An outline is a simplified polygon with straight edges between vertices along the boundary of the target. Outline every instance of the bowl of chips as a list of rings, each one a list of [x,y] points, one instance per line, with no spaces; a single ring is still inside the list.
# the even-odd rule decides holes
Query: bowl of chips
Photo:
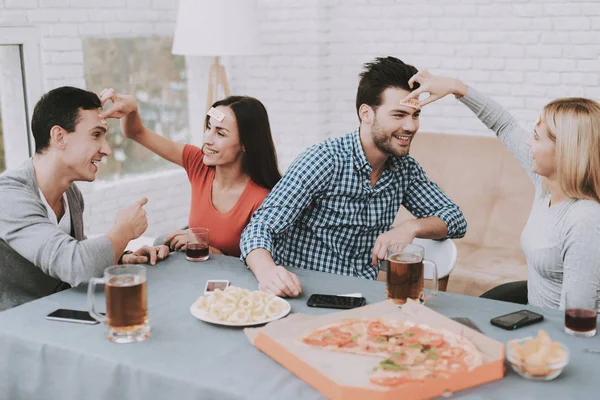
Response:
[[[554,379],[560,375],[569,361],[569,351],[564,345],[558,342],[553,342],[545,331],[539,329],[537,338],[529,337],[521,339],[512,340],[507,343],[507,359],[511,365],[512,369],[524,378],[532,380],[548,381]]]

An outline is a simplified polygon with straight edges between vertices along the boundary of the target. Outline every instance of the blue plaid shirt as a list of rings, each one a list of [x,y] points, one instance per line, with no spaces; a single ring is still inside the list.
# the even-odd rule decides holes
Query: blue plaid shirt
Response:
[[[330,139],[309,148],[296,159],[253,216],[241,237],[241,260],[245,262],[246,257],[253,249],[264,248],[270,252],[276,264],[370,279],[375,279],[379,271],[371,265],[371,252],[377,237],[390,229],[399,209],[402,204],[418,219],[436,215],[446,223],[449,237],[462,237],[465,233],[467,224],[461,210],[441,190],[437,185],[429,180],[421,166],[410,156],[388,158],[388,165],[373,188],[370,184],[372,168],[364,154],[357,130],[344,136]]]

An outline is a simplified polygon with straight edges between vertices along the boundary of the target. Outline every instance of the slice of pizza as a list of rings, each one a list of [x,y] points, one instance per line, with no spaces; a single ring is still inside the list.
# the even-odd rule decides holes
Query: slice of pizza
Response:
[[[311,330],[300,338],[301,343],[314,347],[318,347],[327,350],[352,349],[358,347],[357,339],[364,334],[367,328],[357,321],[344,320],[316,329]]]
[[[342,320],[324,327],[312,330],[307,333],[300,338],[301,342],[307,345],[333,351],[343,351],[358,354],[388,356],[390,345],[390,338],[394,337],[402,333],[403,329],[402,321],[392,320],[385,321],[380,319],[365,319],[350,319]]]
[[[428,379],[432,379],[440,377],[447,377],[447,375],[443,375],[441,371],[436,371],[422,364],[407,365],[396,362],[390,359],[387,359],[379,363],[379,364],[376,368],[375,366],[373,375],[369,378],[370,382],[379,386],[384,386],[391,387],[409,383],[422,382],[426,381]]]

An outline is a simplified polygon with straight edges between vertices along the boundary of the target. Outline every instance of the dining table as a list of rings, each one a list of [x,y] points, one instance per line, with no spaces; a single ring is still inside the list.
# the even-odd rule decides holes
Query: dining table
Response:
[[[174,252],[155,266],[147,266],[148,316],[152,331],[148,340],[126,344],[116,344],[105,339],[105,324],[89,325],[48,320],[46,316],[57,309],[87,310],[87,286],[83,285],[23,304],[0,313],[0,399],[12,400],[23,399],[63,400],[166,399],[188,400],[195,399],[321,399],[322,394],[253,346],[241,328],[208,323],[195,318],[190,312],[190,307],[203,293],[207,279],[228,279],[232,285],[252,290],[259,290],[255,275],[237,258],[213,254],[204,262],[187,262],[184,252]],[[468,318],[486,335],[503,343],[513,339],[537,335],[539,329],[545,330],[552,339],[566,345],[570,354],[570,361],[560,376],[552,381],[531,381],[520,376],[506,363],[505,378],[451,394],[455,399],[600,399],[600,353],[588,349],[600,349],[600,337],[584,338],[571,336],[564,332],[564,312],[444,292],[440,292],[425,305],[446,317]],[[360,293],[369,305],[386,299],[385,282],[289,267],[298,277],[303,288],[299,297],[285,299],[291,304],[291,313],[318,314],[332,313],[340,310],[308,307],[307,300],[313,294],[337,294]],[[490,318],[527,308],[545,316],[542,322],[512,331],[504,330],[490,324]],[[104,305],[102,285],[96,289],[96,307],[102,312]]]

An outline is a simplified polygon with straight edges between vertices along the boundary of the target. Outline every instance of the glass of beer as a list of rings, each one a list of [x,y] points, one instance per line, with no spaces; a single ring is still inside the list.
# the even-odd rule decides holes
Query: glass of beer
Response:
[[[598,307],[598,297],[595,287],[590,287],[589,289],[581,288],[575,293],[570,293],[566,292],[564,296],[565,304],[565,332],[571,335],[583,337],[592,337],[596,335]]]
[[[191,228],[186,230],[186,260],[195,262],[208,260],[209,256],[209,230],[206,228]]]
[[[150,336],[151,329],[149,324],[147,310],[147,294],[146,267],[139,265],[117,265],[105,269],[103,278],[92,278],[88,285],[88,309],[91,316],[100,322],[107,324],[106,336],[111,341],[118,343],[129,343],[144,340]],[[106,301],[106,317],[96,312],[94,298],[96,284],[104,284]]]
[[[398,304],[403,304],[410,298],[421,303],[431,299],[437,295],[438,289],[438,282],[437,267],[435,263],[428,260],[424,260],[424,247],[412,244],[396,243],[388,246],[387,251],[387,283],[386,287],[387,297],[391,299]],[[426,294],[424,289],[425,263],[433,269],[433,274],[434,288],[431,292]]]

